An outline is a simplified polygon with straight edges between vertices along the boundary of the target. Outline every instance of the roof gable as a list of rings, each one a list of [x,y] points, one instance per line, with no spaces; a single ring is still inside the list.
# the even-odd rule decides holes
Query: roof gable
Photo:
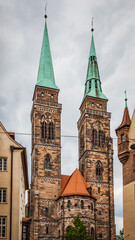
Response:
[[[76,169],[73,173],[69,178],[66,183],[64,188],[61,190],[63,190],[61,194],[61,196],[77,195],[90,196],[89,192],[88,192],[87,188],[89,188],[85,180],[78,169],[76,167]]]

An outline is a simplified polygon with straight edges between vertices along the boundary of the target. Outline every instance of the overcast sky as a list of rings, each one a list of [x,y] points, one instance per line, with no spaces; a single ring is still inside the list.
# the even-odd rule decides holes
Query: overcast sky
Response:
[[[62,135],[73,135],[77,136],[77,122],[80,116],[79,107],[83,97],[87,68],[91,37],[91,18],[94,17],[94,38],[103,92],[109,98],[108,107],[108,111],[112,113],[111,128],[111,136],[115,139],[113,140],[114,150],[114,161],[115,207],[117,233],[122,227],[122,170],[121,165],[117,157],[117,144],[115,132],[115,128],[120,124],[122,118],[124,107],[124,91],[127,90],[129,111],[131,117],[135,106],[134,96],[135,92],[135,86],[134,82],[135,74],[135,0],[102,0],[98,1],[90,0],[48,0],[48,17],[47,22],[55,77],[57,86],[60,88],[59,101],[63,105],[62,116]],[[0,84],[0,120],[8,131],[13,131],[17,133],[31,133],[30,115],[32,104],[32,98],[37,77],[44,25],[44,17],[45,0],[24,0],[20,1],[16,0],[0,0]],[[78,165],[78,138],[62,138],[62,174],[71,174]],[[16,140],[27,148],[27,153],[29,169],[30,174],[30,164],[31,136],[16,134]]]

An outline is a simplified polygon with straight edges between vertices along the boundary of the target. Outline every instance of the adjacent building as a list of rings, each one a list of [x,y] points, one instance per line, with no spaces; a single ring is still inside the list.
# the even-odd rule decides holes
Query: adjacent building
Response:
[[[116,132],[118,139],[118,157],[121,163],[122,163],[123,171],[123,217],[124,233],[124,237],[129,240],[134,240],[135,238],[135,110],[133,113],[132,119],[130,119],[127,103],[127,96],[125,99],[125,107],[123,116],[122,121],[120,125],[116,130]]]
[[[27,164],[26,149],[22,145],[15,141],[15,133],[8,133],[0,121],[0,239],[14,240],[18,240],[22,239],[22,222],[25,215],[25,192],[28,188],[28,177]]]
[[[77,124],[79,136],[79,169],[76,169],[71,176],[65,175],[61,175],[61,114],[62,106],[58,101],[59,89],[56,84],[54,75],[46,19],[45,24],[38,75],[33,97],[33,104],[31,113],[32,135],[31,179],[30,200],[30,214],[32,219],[31,226],[31,240],[49,240],[64,239],[64,235],[66,227],[73,222],[73,218],[79,214],[81,219],[85,222],[89,233],[92,237],[92,239],[115,240],[114,206],[113,183],[113,150],[112,139],[110,135],[110,125],[111,115],[107,110],[107,98],[102,91],[93,35],[93,28],[90,50],[84,96],[81,102],[80,98],[80,117]]]

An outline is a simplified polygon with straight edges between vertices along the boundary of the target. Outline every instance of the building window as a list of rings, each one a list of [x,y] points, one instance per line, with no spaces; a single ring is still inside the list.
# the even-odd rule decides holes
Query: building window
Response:
[[[0,238],[6,238],[6,217],[0,217]]]
[[[49,232],[49,228],[47,226],[46,228],[46,234],[50,233]]]
[[[88,190],[90,195],[92,195],[92,188],[91,186]]]
[[[0,171],[7,171],[7,159],[3,158],[0,158]]]
[[[121,135],[121,142],[124,142],[125,141],[125,137],[124,133],[122,134]]]
[[[58,236],[60,237],[60,230],[59,228]]]
[[[102,168],[102,164],[99,160],[96,164],[96,176],[98,177],[102,177],[103,167]]]
[[[6,203],[6,189],[0,189],[0,203]]]
[[[94,240],[94,228],[92,226],[91,230],[91,234],[92,240]]]
[[[84,202],[85,201],[81,200],[81,209],[84,209]]]
[[[100,187],[98,187],[98,192],[100,195]]]
[[[95,80],[95,88],[97,88],[97,80]]]
[[[102,233],[99,233],[99,238],[102,238]]]
[[[67,203],[67,208],[70,209],[71,207],[71,201],[69,199]]]
[[[83,177],[84,175],[84,164],[82,164],[82,171],[81,172]]]
[[[91,211],[93,211],[93,203],[91,203]]]
[[[47,123],[45,121],[41,123],[41,135],[42,139],[47,139]]]
[[[54,138],[54,125],[51,121],[49,124],[48,135],[48,139],[53,140]]]
[[[89,80],[89,91],[91,88],[91,80]]]
[[[48,153],[45,159],[45,169],[51,169],[50,155]]]
[[[93,146],[97,146],[97,131],[98,130],[94,129],[92,131],[92,142]]]
[[[48,214],[48,208],[45,208],[45,215],[47,218]]]
[[[80,149],[81,151],[84,147],[84,126],[82,126],[80,133]]]

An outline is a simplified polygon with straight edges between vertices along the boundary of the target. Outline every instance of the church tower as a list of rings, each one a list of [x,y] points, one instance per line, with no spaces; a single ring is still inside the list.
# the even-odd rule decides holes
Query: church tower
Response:
[[[96,203],[96,228],[95,239],[114,240],[115,238],[114,210],[113,178],[113,150],[112,139],[110,135],[110,126],[111,114],[107,110],[107,102],[108,100],[102,91],[100,78],[95,48],[93,34],[94,29],[92,27],[92,35],[90,51],[87,74],[86,79],[84,96],[80,108],[80,112],[81,116],[78,122],[79,148],[79,169],[86,181],[97,200]]]
[[[61,112],[62,106],[58,103],[58,99],[59,89],[55,82],[51,54],[46,21],[47,17],[45,14],[45,23],[42,46],[41,51],[38,75],[33,97],[33,104],[31,113],[32,135],[32,142],[31,165],[31,190],[30,195],[31,201],[31,205],[30,207],[32,220],[31,227],[31,240],[46,239],[55,239],[57,226],[56,215],[57,217],[57,211],[56,200],[61,192]]]

